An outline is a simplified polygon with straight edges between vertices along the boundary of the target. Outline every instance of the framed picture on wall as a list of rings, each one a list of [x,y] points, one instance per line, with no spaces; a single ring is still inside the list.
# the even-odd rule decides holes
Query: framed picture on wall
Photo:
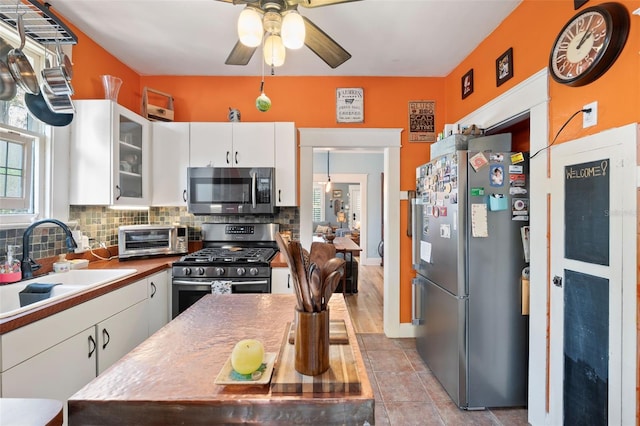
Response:
[[[461,93],[462,99],[464,99],[473,93],[474,89],[473,76],[473,68],[463,75],[461,81]]]
[[[513,77],[513,50],[514,49],[510,48],[496,59],[496,82],[497,86],[499,86],[508,80]]]
[[[588,0],[574,0],[574,10],[576,10],[580,8],[582,6],[587,3]]]
[[[332,198],[336,199],[337,198],[342,198],[342,190],[338,189],[337,190],[333,190],[332,194]]]

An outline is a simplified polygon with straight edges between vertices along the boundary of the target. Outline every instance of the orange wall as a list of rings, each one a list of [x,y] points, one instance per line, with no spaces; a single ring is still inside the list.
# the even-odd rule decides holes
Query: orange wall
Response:
[[[403,128],[401,156],[401,191],[415,188],[415,167],[429,160],[428,144],[407,142],[407,102],[413,100],[436,100],[436,130],[442,130],[445,123],[454,122],[546,67],[552,43],[565,22],[576,13],[570,0],[524,0],[522,4],[446,78],[326,77],[290,77],[266,76],[265,91],[274,104],[268,113],[257,112],[254,102],[259,93],[260,77],[185,77],[179,76],[141,77],[74,28],[80,41],[73,51],[75,99],[103,98],[103,91],[99,75],[111,74],[124,79],[118,102],[139,114],[142,87],[146,86],[174,95],[175,121],[226,121],[229,106],[240,109],[243,121],[294,121],[298,127],[386,127]],[[558,139],[559,143],[639,120],[638,42],[640,17],[631,16],[631,32],[623,53],[611,69],[597,81],[580,88],[565,87],[549,80],[550,109],[550,141],[570,115],[587,103],[598,100],[598,125],[582,130],[580,116],[568,125]],[[363,87],[365,94],[365,124],[344,125],[335,123],[335,91],[336,87]],[[400,283],[388,283],[400,286],[401,322],[411,322],[411,281],[412,275],[410,238],[406,236],[407,202],[401,201],[401,248]],[[514,50],[514,77],[497,88],[495,81],[495,59],[510,47]],[[474,93],[462,100],[460,94],[460,78],[472,67],[474,71]],[[630,12],[640,7],[640,1],[621,1]],[[591,0],[584,8],[604,1]]]

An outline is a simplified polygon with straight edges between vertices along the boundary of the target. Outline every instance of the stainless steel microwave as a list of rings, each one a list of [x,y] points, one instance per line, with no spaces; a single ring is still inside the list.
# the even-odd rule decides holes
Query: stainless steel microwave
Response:
[[[159,225],[128,225],[118,227],[118,255],[119,259],[123,259],[162,255],[173,255],[186,254],[188,251],[188,230],[186,226]]]
[[[255,214],[272,214],[274,210],[275,168],[227,168],[205,167],[190,167],[188,171],[188,183],[187,187],[188,197],[188,212],[197,215]]]

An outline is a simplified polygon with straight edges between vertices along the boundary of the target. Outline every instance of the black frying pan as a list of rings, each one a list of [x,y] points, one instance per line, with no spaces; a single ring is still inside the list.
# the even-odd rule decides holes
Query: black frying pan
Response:
[[[42,92],[40,92],[36,95],[29,93],[25,93],[25,102],[31,114],[39,120],[51,126],[61,127],[69,125],[73,121],[74,114],[70,113],[55,113],[49,108],[43,96]]]

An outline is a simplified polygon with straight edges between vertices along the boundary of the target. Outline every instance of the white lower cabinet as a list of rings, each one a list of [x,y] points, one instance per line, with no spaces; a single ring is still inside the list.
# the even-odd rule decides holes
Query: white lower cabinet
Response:
[[[65,401],[79,389],[96,377],[96,337],[95,326],[92,326],[2,373],[2,397],[39,398],[50,398]]]
[[[14,397],[51,398],[64,401],[132,349],[148,337],[149,328],[148,277],[121,288],[0,336],[1,364],[1,397]]]
[[[276,267],[271,270],[272,275],[271,280],[271,294],[286,294],[293,293],[293,284],[291,281],[291,276],[289,268],[281,267]]]
[[[149,307],[148,330],[148,335],[151,335],[168,323],[170,320],[170,302],[169,271],[163,271],[147,278],[148,284],[148,299]]]
[[[111,317],[101,322],[97,326],[97,339],[98,343],[97,354],[97,374],[100,374],[134,348],[148,337],[148,305],[146,301],[142,301]]]

